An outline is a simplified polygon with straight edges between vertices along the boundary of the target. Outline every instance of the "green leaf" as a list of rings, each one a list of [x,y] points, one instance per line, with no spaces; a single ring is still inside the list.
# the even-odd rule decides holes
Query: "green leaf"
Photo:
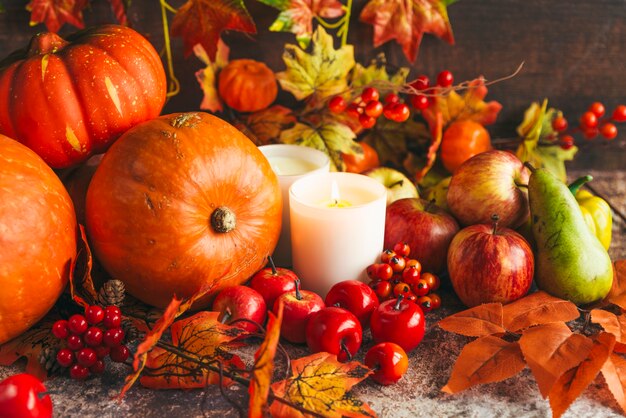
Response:
[[[567,177],[565,165],[565,162],[573,159],[578,149],[575,146],[567,150],[562,149],[553,139],[556,134],[552,127],[552,120],[562,113],[554,108],[548,108],[546,99],[541,106],[535,102],[527,109],[524,115],[524,119],[517,129],[518,133],[523,139],[516,152],[517,157],[522,161],[529,162],[536,167],[544,167],[565,182]]]
[[[375,82],[385,81],[389,87],[405,85],[410,69],[406,67],[400,67],[395,73],[391,74],[388,72],[387,65],[387,61],[384,53],[379,53],[376,58],[372,59],[369,66],[365,67],[358,63],[356,65],[351,76],[351,81],[350,83],[353,88],[375,84]]]
[[[330,157],[331,163],[331,170],[338,171],[345,171],[345,166],[340,153],[355,153],[355,148],[359,146],[354,140],[355,136],[354,132],[346,125],[328,118],[325,118],[314,126],[298,122],[293,128],[283,131],[280,137],[281,142],[289,144],[295,144],[307,146],[324,152]]]
[[[320,99],[341,93],[347,89],[347,78],[350,71],[355,66],[353,46],[348,44],[335,50],[333,44],[333,37],[326,33],[323,27],[319,26],[313,36],[313,47],[310,55],[296,45],[290,44],[285,45],[283,56],[287,69],[277,74],[277,78],[283,89],[293,94],[297,100],[302,100],[312,95]]]
[[[401,123],[392,121],[381,116],[373,128],[368,130],[364,135],[363,140],[374,147],[377,151],[382,165],[389,165],[399,168],[403,166],[403,162],[408,155],[410,147],[415,148],[426,144],[430,142],[430,134],[425,124],[417,122],[411,119]]]

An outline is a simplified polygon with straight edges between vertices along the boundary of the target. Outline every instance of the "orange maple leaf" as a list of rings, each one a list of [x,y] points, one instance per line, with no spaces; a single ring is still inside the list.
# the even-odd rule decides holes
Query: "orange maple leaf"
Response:
[[[80,29],[84,28],[84,24],[82,11],[88,4],[88,0],[31,0],[25,8],[31,12],[30,22],[31,26],[41,23],[45,23],[47,30],[51,32],[57,32],[66,22]]]
[[[70,266],[69,278],[70,288],[70,293],[74,302],[85,308],[97,302],[97,295],[91,274],[93,265],[93,259],[91,251],[87,241],[85,230],[83,225],[79,225],[79,235],[77,256],[72,262]],[[81,277],[77,279],[79,273]]]
[[[616,348],[621,348],[626,347],[626,315],[623,314],[619,316],[605,310],[599,309],[593,309],[591,312],[591,322],[598,324],[607,332],[615,336],[616,338]]]
[[[410,153],[403,163],[406,170],[411,173],[415,172],[415,180],[419,183],[433,166],[436,160],[437,152],[441,144],[443,133],[443,118],[441,113],[437,112],[433,120],[428,124],[430,133],[430,142],[428,147],[425,161],[418,161],[414,154]]]
[[[607,296],[604,301],[610,303],[612,303],[618,306],[622,309],[626,310],[626,260],[618,260],[613,263],[614,269],[614,278],[611,290]]]
[[[499,382],[515,375],[526,367],[518,342],[508,342],[498,337],[492,336],[484,336],[466,345],[459,355],[447,384],[441,390],[445,392],[452,394],[483,383]]]
[[[616,354],[612,353],[602,367],[601,371],[607,386],[624,413],[626,413],[626,360],[622,357]]]
[[[479,337],[496,334],[504,334],[506,331],[503,326],[503,308],[501,303],[489,303],[477,306],[449,316],[440,321],[438,324],[444,330],[471,337]]]
[[[587,387],[595,378],[600,371],[612,352],[615,341],[615,337],[608,333],[600,333],[593,342],[593,345],[586,358],[577,366],[569,370],[560,377],[553,386],[549,394],[550,405],[553,413],[553,418],[559,418],[568,408],[571,404]]]
[[[265,339],[255,354],[255,364],[252,373],[251,382],[248,391],[250,396],[249,407],[249,417],[258,418],[265,416],[265,411],[267,407],[268,396],[270,391],[274,368],[274,360],[276,351],[280,337],[280,329],[282,321],[283,309],[283,304],[281,303],[276,317],[273,312],[269,311]]]
[[[245,127],[249,132],[243,131],[258,145],[262,145],[279,142],[280,134],[284,131],[294,126],[297,120],[291,109],[280,105],[275,105],[266,109],[252,113],[246,118]]]
[[[565,372],[579,365],[588,355],[593,345],[593,341],[584,335],[572,333],[569,327],[562,322],[539,325],[525,330],[520,338],[519,343],[526,361],[530,367],[543,397],[546,398],[557,381]]]
[[[503,307],[504,327],[511,332],[516,332],[534,325],[556,322],[566,322],[578,318],[580,315],[576,305],[569,301],[554,297],[542,291],[539,291],[506,305]]]
[[[306,415],[284,403],[280,402],[280,398],[297,405],[330,418],[353,417],[372,417],[376,416],[369,406],[351,395],[349,391],[352,387],[369,376],[373,372],[361,363],[356,361],[342,363],[337,360],[336,355],[322,352],[295,360],[291,363],[292,376],[288,379],[271,384],[275,398],[269,410],[272,416],[304,418]]]
[[[217,51],[217,47],[221,32],[225,30],[234,30],[256,34],[256,27],[245,6],[243,0],[189,0],[179,8],[172,21],[171,31],[174,36],[182,36],[184,44],[184,56],[190,55],[196,44],[201,44],[207,52],[210,59],[214,62]]]

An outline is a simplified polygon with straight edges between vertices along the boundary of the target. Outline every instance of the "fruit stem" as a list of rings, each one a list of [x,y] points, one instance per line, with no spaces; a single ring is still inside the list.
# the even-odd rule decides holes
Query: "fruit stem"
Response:
[[[300,284],[301,284],[299,279],[295,279],[294,281],[295,285],[295,289],[296,297],[297,300],[302,300],[302,295],[300,291]]]
[[[531,172],[532,173],[533,173],[537,170],[536,169],[530,162],[527,161],[523,163],[524,166],[528,168]]]
[[[340,350],[346,354],[346,358],[348,362],[352,360],[353,357],[343,339],[342,339],[340,343]]]
[[[394,310],[400,310],[400,305],[404,297],[401,293],[398,297],[396,302],[394,306]]]
[[[586,183],[594,179],[591,175],[584,175],[586,176],[579,177],[568,186],[569,190],[574,196],[582,186]]]
[[[268,261],[269,259],[270,266],[272,270],[272,275],[276,276],[277,274],[277,270],[275,264],[271,255],[269,256],[268,257]]]
[[[400,186],[402,186],[404,182],[404,179],[401,179],[397,181],[388,186],[388,188],[392,188],[399,185]]]
[[[236,224],[236,217],[233,211],[227,207],[224,206],[220,206],[213,211],[210,218],[210,223],[213,229],[217,232],[221,233],[225,233],[229,232],[235,228]]]
[[[230,319],[232,317],[232,313],[229,308],[226,308],[226,309],[223,314],[224,315],[220,318],[220,322],[223,324],[226,324]]]
[[[493,225],[492,234],[495,235],[496,235],[498,231],[497,230],[499,220],[499,216],[497,214],[493,214],[491,217],[491,218]]]

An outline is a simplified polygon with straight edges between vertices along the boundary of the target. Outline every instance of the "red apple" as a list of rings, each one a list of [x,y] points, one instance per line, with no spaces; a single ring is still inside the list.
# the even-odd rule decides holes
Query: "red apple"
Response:
[[[461,230],[454,238],[450,246],[448,256],[448,269],[451,282],[456,293],[463,303],[469,307],[492,302],[509,303],[526,295],[530,288],[533,279],[534,269],[534,259],[532,251],[526,240],[519,234],[511,229],[498,226],[497,216],[494,216],[493,225],[480,224],[467,227]]]
[[[359,321],[363,329],[369,328],[371,314],[379,305],[378,297],[372,288],[363,282],[356,280],[346,280],[335,284],[329,291],[325,299],[325,305],[343,308],[355,315]]]
[[[309,318],[313,313],[325,308],[324,300],[316,293],[309,291],[300,289],[300,283],[297,279],[295,282],[296,290],[281,294],[275,302],[273,308],[273,312],[277,314],[280,304],[283,304],[283,318],[281,326],[281,336],[286,340],[293,343],[306,343],[306,326]]]
[[[493,213],[499,213],[501,227],[516,228],[525,222],[529,215],[529,209],[527,187],[530,172],[516,156],[506,151],[494,150],[481,153],[465,161],[452,176],[447,194],[447,200],[448,208],[461,224],[465,226],[476,224],[489,224]]]
[[[238,319],[247,319],[262,325],[265,320],[267,313],[267,306],[262,296],[255,290],[246,286],[239,285],[226,288],[218,294],[213,303],[212,311],[221,312],[217,319],[224,323],[228,323]],[[233,325],[249,332],[253,332],[257,331],[257,327],[253,324],[249,322],[241,321]]]
[[[416,259],[422,264],[422,271],[427,272],[440,273],[445,269],[448,247],[453,237],[459,231],[459,225],[451,215],[431,202],[416,198],[407,198],[395,201],[387,207],[384,240],[384,248],[392,248],[397,242],[407,243],[410,247],[410,253],[409,258]]]
[[[326,307],[312,314],[307,324],[306,331],[306,341],[310,351],[314,353],[324,351],[332,354],[336,354],[339,361],[351,360],[354,355],[358,352],[362,342],[362,328],[359,321],[355,315],[343,308],[331,306],[332,307]]]
[[[378,343],[385,342],[391,342],[398,345],[407,352],[417,347],[422,340],[425,332],[425,321],[424,314],[420,306],[413,301],[405,300],[401,294],[396,300],[392,299],[382,302],[372,315],[371,320],[371,331],[374,342]]]
[[[295,290],[295,282],[299,277],[292,271],[285,268],[275,267],[273,260],[269,256],[270,267],[264,268],[256,273],[250,281],[249,286],[261,294],[266,303],[267,307],[272,308],[277,298],[284,293]]]

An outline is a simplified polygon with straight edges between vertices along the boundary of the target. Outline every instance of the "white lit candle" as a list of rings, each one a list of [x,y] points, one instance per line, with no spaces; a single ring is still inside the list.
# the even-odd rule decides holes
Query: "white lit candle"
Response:
[[[289,187],[297,180],[312,174],[328,172],[330,164],[328,156],[322,152],[309,147],[287,144],[260,145],[259,149],[265,156],[278,177],[282,192],[283,202],[282,228],[278,243],[273,255],[276,265],[283,267],[292,267],[290,232]]]
[[[349,173],[326,173],[307,177],[299,180],[292,185],[289,192],[293,267],[301,280],[303,288],[314,291],[324,297],[330,288],[337,282],[351,279],[366,280],[366,266],[376,262],[383,248],[386,202],[386,189],[380,182],[364,175]],[[336,200],[331,194],[333,182],[337,185],[339,194]]]

